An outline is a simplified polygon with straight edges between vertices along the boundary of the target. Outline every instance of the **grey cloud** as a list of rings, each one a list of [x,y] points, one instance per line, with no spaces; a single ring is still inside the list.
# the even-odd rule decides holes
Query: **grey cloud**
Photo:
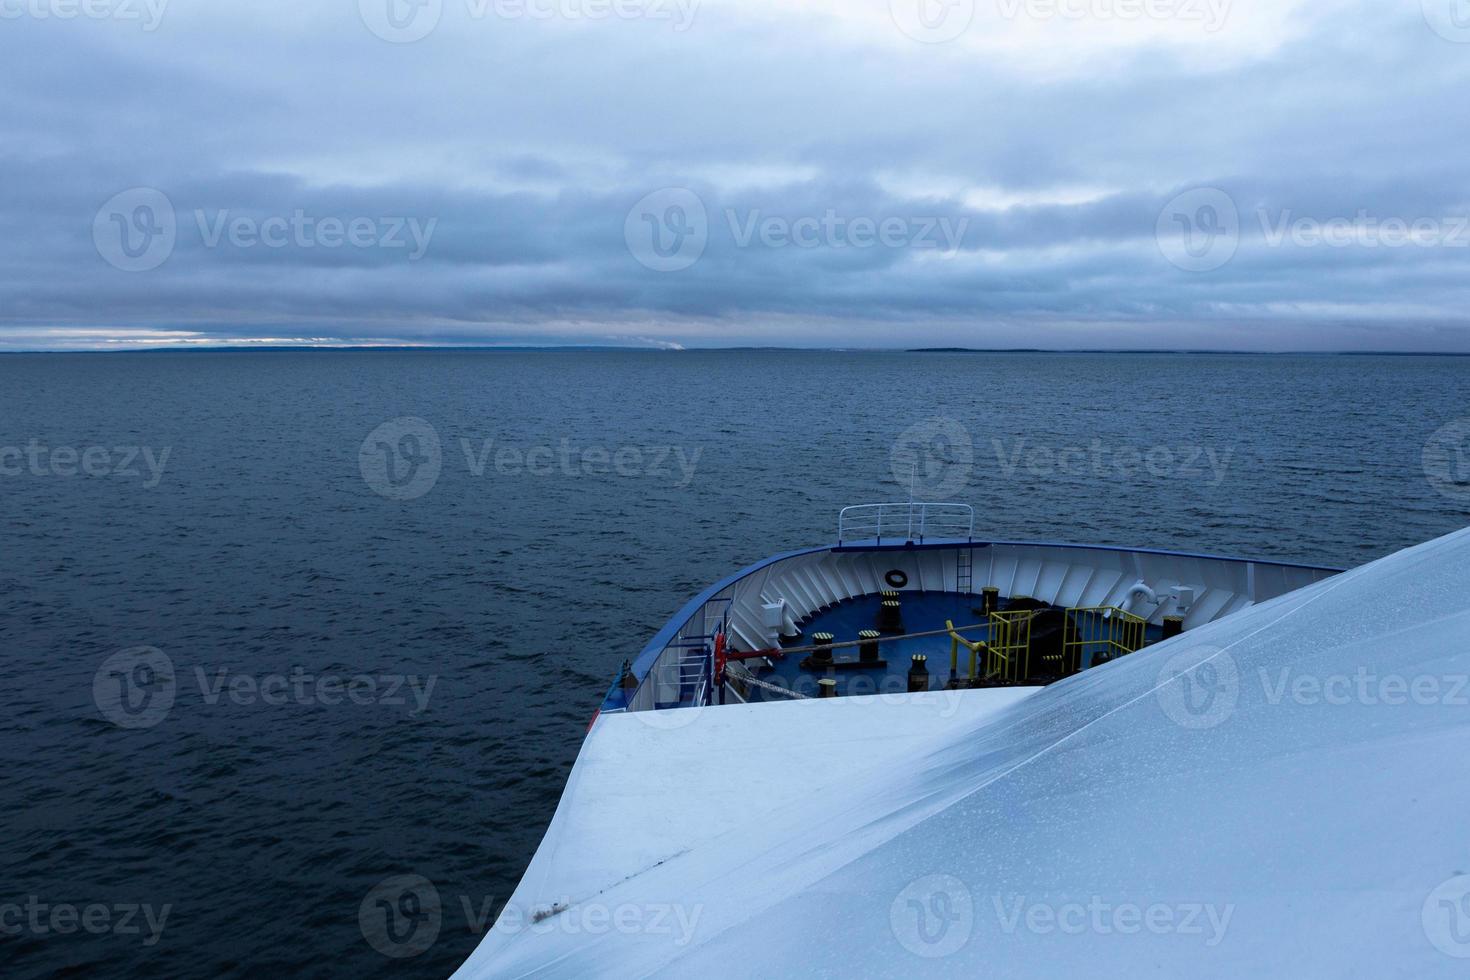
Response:
[[[595,342],[610,334],[698,344],[784,341],[804,344],[1055,343],[1077,346],[1333,347],[1470,348],[1465,326],[1467,249],[1269,247],[1257,216],[1447,218],[1470,210],[1462,162],[1469,142],[1456,97],[1470,75],[1470,48],[1436,37],[1418,16],[1364,2],[1335,3],[1300,36],[1247,64],[1221,68],[1144,49],[1100,76],[1035,77],[986,61],[779,30],[714,9],[684,35],[618,22],[570,32],[525,24],[456,26],[416,45],[391,46],[367,34],[350,3],[325,12],[266,2],[249,11],[175,0],[158,32],[146,35],[109,25],[6,22],[0,32],[0,75],[10,95],[0,109],[0,345],[48,327],[178,329],[222,339],[274,336],[440,341]],[[726,213],[791,222],[823,218],[964,222],[964,237],[952,258],[909,247],[742,247]],[[434,222],[421,259],[398,247],[211,246],[196,220],[244,219],[253,227],[300,212],[318,219]],[[1177,193],[1199,186],[1224,189],[1241,210],[1240,251],[1222,268],[1194,273],[1171,266],[1153,242],[1161,207]],[[179,215],[178,243],[164,264],[131,274],[108,266],[93,245],[93,220],[104,201],[134,186],[162,189]],[[709,214],[709,241],[697,263],[670,273],[640,266],[623,239],[630,207],[663,186],[695,191]],[[1093,200],[984,209],[960,187],[1044,201],[1060,187],[1095,188]]]

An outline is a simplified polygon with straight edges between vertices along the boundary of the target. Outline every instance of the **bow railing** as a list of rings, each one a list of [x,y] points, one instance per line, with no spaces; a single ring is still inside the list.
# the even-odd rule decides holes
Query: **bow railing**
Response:
[[[838,543],[861,540],[873,540],[880,544],[886,538],[907,543],[923,543],[926,538],[973,540],[974,530],[974,512],[970,505],[955,503],[907,502],[856,505],[843,508],[839,518]]]

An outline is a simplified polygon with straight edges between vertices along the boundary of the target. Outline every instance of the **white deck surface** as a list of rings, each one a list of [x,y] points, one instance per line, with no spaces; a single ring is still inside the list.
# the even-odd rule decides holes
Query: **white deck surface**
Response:
[[[458,977],[1111,976],[1460,977],[1470,969],[1470,873],[1470,538],[1462,532],[1263,605],[1036,693],[988,692],[936,695],[913,705],[880,698],[718,708],[603,718],[587,741],[555,818],[507,913]]]

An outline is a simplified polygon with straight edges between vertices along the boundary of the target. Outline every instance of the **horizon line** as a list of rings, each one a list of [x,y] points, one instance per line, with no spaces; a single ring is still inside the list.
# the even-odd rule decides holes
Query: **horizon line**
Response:
[[[658,347],[643,345],[538,344],[489,345],[423,344],[325,344],[269,345],[223,343],[171,346],[72,348],[0,348],[0,355],[67,354],[118,354],[286,352],[453,352],[480,353],[633,352],[671,354],[692,353],[786,352],[791,353],[1033,354],[1187,355],[1260,356],[1341,356],[1468,357],[1470,351],[1439,350],[1328,349],[1324,350],[1272,350],[1217,348],[999,347],[859,347],[820,345],[743,345]]]

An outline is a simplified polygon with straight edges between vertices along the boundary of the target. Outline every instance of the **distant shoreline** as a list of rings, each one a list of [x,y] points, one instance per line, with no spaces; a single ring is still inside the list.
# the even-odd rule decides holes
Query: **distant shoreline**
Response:
[[[106,349],[0,349],[0,356],[51,354],[129,354],[138,355],[161,354],[316,353],[652,353],[673,355],[697,353],[888,354],[966,355],[1069,355],[1265,357],[1344,356],[1379,357],[1470,357],[1470,351],[1386,351],[1382,350],[1276,351],[1210,349],[1004,348],[931,347],[909,348],[740,346],[673,348],[577,345],[352,345],[336,346],[314,345],[212,345]]]

